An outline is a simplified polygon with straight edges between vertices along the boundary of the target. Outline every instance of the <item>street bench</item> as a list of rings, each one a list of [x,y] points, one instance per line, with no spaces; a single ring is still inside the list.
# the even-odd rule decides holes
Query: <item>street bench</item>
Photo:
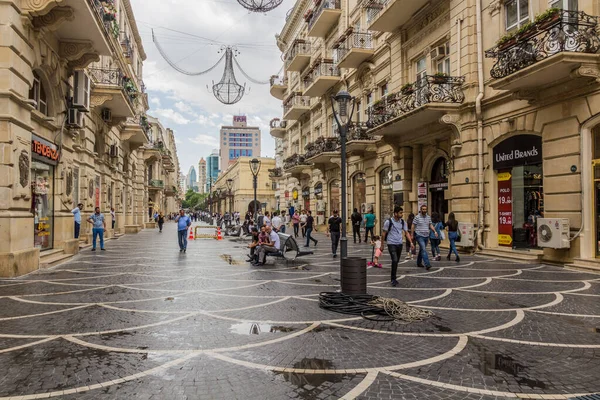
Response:
[[[290,235],[282,233],[278,233],[280,244],[279,251],[274,253],[267,253],[266,256],[272,256],[280,258],[283,258],[288,261],[292,261],[301,256],[310,255],[315,254],[311,251],[301,251],[294,237]]]

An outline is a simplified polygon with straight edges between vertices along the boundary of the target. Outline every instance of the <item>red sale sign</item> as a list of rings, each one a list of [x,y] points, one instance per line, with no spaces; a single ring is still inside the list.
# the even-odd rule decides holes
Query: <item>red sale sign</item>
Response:
[[[513,226],[512,217],[512,187],[511,172],[499,172],[498,175],[498,244],[502,246],[512,246],[512,241]]]

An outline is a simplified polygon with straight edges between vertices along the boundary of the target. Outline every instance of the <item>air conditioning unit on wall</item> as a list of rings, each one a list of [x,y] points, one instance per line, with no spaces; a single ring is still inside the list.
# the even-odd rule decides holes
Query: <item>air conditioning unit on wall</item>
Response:
[[[84,112],[89,111],[90,103],[90,99],[91,83],[90,79],[83,70],[75,70],[73,76],[74,85],[73,90],[73,101],[72,106]]]
[[[539,246],[541,247],[557,249],[566,249],[570,248],[570,243],[569,236],[570,226],[568,218],[537,218],[537,241]]]
[[[79,110],[75,108],[69,108],[68,110],[67,121],[67,125],[68,127],[77,128],[83,128],[83,118],[84,114]]]

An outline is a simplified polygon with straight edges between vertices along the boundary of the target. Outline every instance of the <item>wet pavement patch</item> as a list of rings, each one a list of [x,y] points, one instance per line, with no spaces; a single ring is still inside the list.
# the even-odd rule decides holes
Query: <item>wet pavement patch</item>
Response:
[[[219,257],[225,261],[230,265],[242,265],[242,262],[239,261],[234,259],[231,255],[227,254],[221,254]]]
[[[282,376],[288,382],[294,385],[298,388],[295,392],[300,399],[320,399],[322,392],[326,391],[333,385],[342,381],[344,377],[337,374],[301,374],[290,372],[277,372],[276,374]],[[293,368],[300,369],[308,369],[321,370],[334,369],[334,364],[329,360],[313,358],[305,358],[293,364]]]
[[[266,324],[262,324],[246,322],[234,324],[230,327],[230,332],[243,335],[258,335],[262,333],[288,333],[296,330],[295,328],[291,327],[282,326]]]

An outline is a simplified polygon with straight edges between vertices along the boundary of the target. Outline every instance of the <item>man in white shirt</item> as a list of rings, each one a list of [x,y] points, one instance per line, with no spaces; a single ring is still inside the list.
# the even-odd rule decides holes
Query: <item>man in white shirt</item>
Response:
[[[266,257],[267,253],[275,253],[279,251],[280,246],[280,242],[279,235],[273,230],[271,226],[267,226],[266,231],[269,236],[270,242],[261,245],[258,251],[258,263],[252,263],[253,266],[265,265]]]
[[[268,227],[272,226],[269,212],[265,212],[263,219],[263,225]]]
[[[306,235],[306,229],[307,215],[306,210],[302,210],[301,214],[300,215],[300,225],[302,228],[302,237],[304,238]]]
[[[272,219],[271,224],[275,232],[279,232],[281,228],[282,222],[282,220],[277,211],[276,210],[273,214],[273,218]]]

